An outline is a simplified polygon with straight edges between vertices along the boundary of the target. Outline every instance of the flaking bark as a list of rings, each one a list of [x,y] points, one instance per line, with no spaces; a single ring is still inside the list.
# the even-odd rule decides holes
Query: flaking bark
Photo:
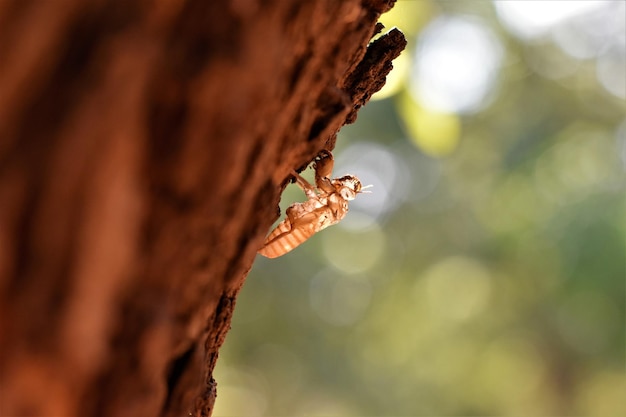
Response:
[[[210,416],[216,399],[216,384],[211,375],[229,326],[237,294],[271,223],[276,219],[278,201],[291,169],[306,166],[321,149],[333,149],[337,130],[345,123],[354,121],[356,112],[383,83],[392,61],[406,45],[402,34],[394,29],[368,47],[380,14],[392,6],[393,0],[277,2],[145,1],[26,0],[0,3],[0,303],[0,415]]]

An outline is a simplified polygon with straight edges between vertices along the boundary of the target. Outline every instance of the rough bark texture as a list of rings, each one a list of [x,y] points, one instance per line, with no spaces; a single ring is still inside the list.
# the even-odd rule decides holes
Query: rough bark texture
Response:
[[[0,3],[0,415],[92,416],[96,415],[149,416],[211,415],[217,388],[212,376],[219,349],[228,330],[236,297],[266,232],[278,215],[277,205],[291,169],[305,167],[321,149],[333,149],[336,133],[384,82],[384,77],[406,42],[400,32],[392,31],[367,47],[372,36],[382,27],[375,25],[380,14],[390,8],[394,0],[229,1],[183,0],[171,1],[24,0]]]

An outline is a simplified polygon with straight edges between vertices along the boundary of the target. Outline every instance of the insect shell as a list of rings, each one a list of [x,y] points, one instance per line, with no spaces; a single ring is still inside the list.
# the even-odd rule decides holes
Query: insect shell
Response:
[[[328,227],[337,223],[344,218],[348,211],[348,201],[352,200],[367,187],[362,187],[361,183],[357,177],[350,175],[334,179],[316,176],[317,189],[293,170],[297,183],[305,192],[308,198],[305,202],[292,204],[286,211],[286,218],[267,236],[263,247],[259,250],[260,254],[269,258],[276,258],[289,252],[304,242],[316,233]]]

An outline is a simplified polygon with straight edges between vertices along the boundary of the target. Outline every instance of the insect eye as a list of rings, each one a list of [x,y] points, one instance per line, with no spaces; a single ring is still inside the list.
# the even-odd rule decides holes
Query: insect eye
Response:
[[[356,194],[354,191],[347,187],[342,187],[340,191],[340,195],[343,196],[341,197],[347,200],[352,200],[355,198]]]

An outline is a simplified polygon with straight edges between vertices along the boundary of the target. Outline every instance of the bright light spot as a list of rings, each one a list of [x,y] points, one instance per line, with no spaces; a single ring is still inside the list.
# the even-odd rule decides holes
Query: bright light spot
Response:
[[[596,0],[592,1],[576,0],[546,0],[538,1],[520,0],[494,1],[494,5],[498,16],[504,25],[515,35],[522,38],[532,38],[544,35],[554,26],[575,16],[577,16],[605,6],[608,1]]]
[[[368,215],[360,211],[351,211],[341,222],[337,227],[353,232],[358,232],[365,229],[375,226],[377,222],[375,218]]]
[[[318,274],[312,279],[310,289],[310,302],[313,309],[322,319],[331,324],[338,326],[344,326],[351,325],[361,319],[370,303],[372,291],[372,287],[369,281],[365,277],[342,275],[334,273],[329,269]]]
[[[214,416],[218,417],[225,416],[248,416],[252,417],[264,415],[264,411],[267,406],[267,402],[265,398],[261,396],[258,392],[244,388],[225,385],[221,385],[219,393],[220,399],[216,404]]]
[[[263,392],[268,382],[252,373],[245,372],[221,365],[216,368],[216,379],[220,381],[220,400],[216,402],[215,410],[213,415],[217,417],[230,416],[264,416],[268,403],[267,397]]]
[[[612,187],[618,185],[621,180],[620,160],[613,141],[609,133],[602,130],[576,123],[564,130],[560,135],[563,139],[554,146],[546,150],[538,159],[535,166],[534,179],[534,185],[539,194],[545,201],[559,205],[568,203],[597,190],[601,187]]]
[[[598,58],[596,69],[596,74],[599,81],[608,92],[620,98],[626,99],[626,45],[622,41],[622,45],[613,47],[609,51]]]
[[[393,210],[400,204],[408,198],[411,179],[407,168],[402,159],[381,145],[363,142],[350,146],[340,153],[335,163],[335,175],[341,176],[347,173],[355,175],[361,180],[363,185],[372,185],[371,193],[359,195],[354,201],[350,202],[350,211],[359,211],[367,214],[375,219],[388,212]]]
[[[596,59],[596,76],[601,85],[609,92],[619,98],[626,98],[626,21],[626,3],[622,1],[525,1],[502,1],[494,2],[496,10],[503,24],[513,33],[524,39],[530,39],[542,36],[552,35],[552,41],[564,52],[577,60]],[[544,45],[527,53],[528,62],[537,73],[552,79],[558,79],[573,74],[579,67],[578,63],[552,50]]]
[[[488,305],[491,288],[491,279],[486,269],[479,263],[473,259],[462,257],[449,257],[431,267],[425,274],[429,304],[434,314],[455,321],[465,321],[481,313]]]
[[[342,272],[348,274],[358,273],[363,272],[371,268],[377,263],[384,253],[386,245],[386,241],[385,234],[377,223],[373,223],[370,227],[353,230],[347,230],[341,227],[333,227],[332,232],[329,230],[322,235],[323,241],[323,253],[333,267]]]
[[[499,71],[503,52],[499,40],[481,23],[474,19],[455,17],[444,17],[435,20],[423,31],[416,49],[416,64],[412,73],[411,94],[423,106],[440,112],[469,113],[478,111],[486,104],[485,100],[491,90]]]
[[[555,28],[553,33],[554,41],[565,53],[577,59],[587,59],[595,57],[601,45],[598,45],[597,39],[591,36],[580,28],[579,25],[571,24],[564,24]]]
[[[425,154],[432,156],[443,156],[449,154],[456,149],[460,140],[461,129],[460,120],[455,114],[439,112],[420,107],[408,96],[404,96],[400,103],[400,111],[403,117],[402,118],[410,134],[410,138],[414,144],[418,146]]]
[[[595,57],[604,53],[608,46],[624,41],[625,20],[624,16],[626,12],[624,2],[596,2],[593,9],[555,25],[551,30],[554,42],[564,51],[571,56],[578,59],[587,59]]]
[[[424,1],[398,1],[390,11],[383,14],[379,20],[386,28],[399,27],[408,38],[412,38],[418,33],[420,28],[432,17],[434,7],[432,2]]]

